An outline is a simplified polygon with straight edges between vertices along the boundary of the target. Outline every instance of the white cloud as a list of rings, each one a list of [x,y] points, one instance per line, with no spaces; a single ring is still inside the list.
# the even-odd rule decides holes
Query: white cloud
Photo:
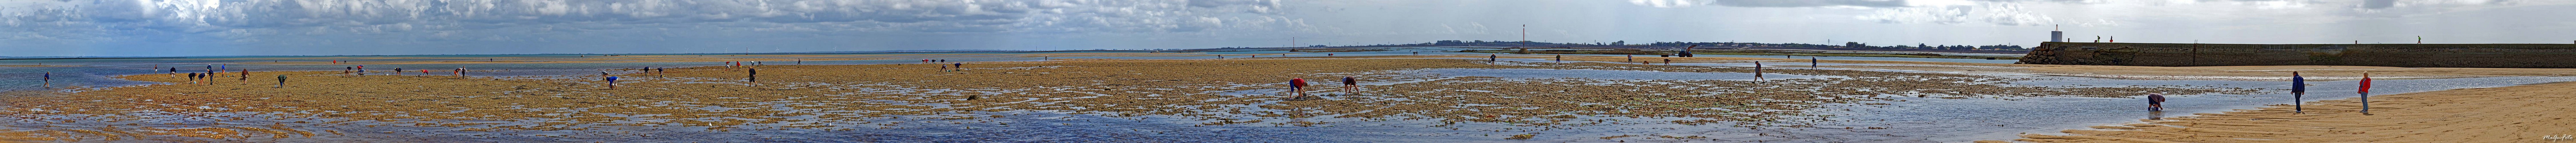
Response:
[[[1271,0],[1050,0],[1016,1],[898,0],[719,1],[677,0],[631,0],[609,1],[565,0],[495,1],[473,0],[357,1],[323,0],[267,0],[247,1],[175,0],[157,1],[98,0],[48,3],[49,7],[10,7],[5,19],[11,25],[48,24],[65,28],[82,27],[90,31],[120,31],[130,29],[161,29],[191,31],[219,31],[229,29],[310,29],[320,33],[387,33],[420,30],[471,30],[515,26],[555,25],[585,27],[608,25],[646,25],[660,23],[742,22],[765,26],[813,26],[791,28],[819,31],[969,32],[1128,32],[1194,31],[1217,28],[1280,28],[1276,27],[1227,27],[1231,25],[1291,25],[1274,23],[1255,24],[1230,22],[1287,22],[1292,20],[1227,21],[1223,19],[1257,19],[1266,14],[1275,14],[1279,4]]]
[[[706,34],[671,31],[748,31],[761,36],[797,37],[818,35],[867,36],[872,33],[1186,33],[1219,30],[1258,31],[1294,31],[1312,27],[1293,17],[1279,17],[1283,7],[1277,0],[775,0],[753,1],[719,0],[214,0],[73,0],[0,2],[0,23],[14,28],[0,30],[1,43],[49,43],[67,45],[90,43],[224,41],[212,44],[355,46],[388,43],[427,43],[476,44],[480,41],[556,41],[641,36],[680,36]],[[278,44],[278,38],[298,38],[309,43]],[[651,35],[601,35],[611,33],[655,33]]]

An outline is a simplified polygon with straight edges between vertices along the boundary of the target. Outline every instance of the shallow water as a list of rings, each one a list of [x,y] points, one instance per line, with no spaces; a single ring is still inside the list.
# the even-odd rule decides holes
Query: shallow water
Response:
[[[1759,79],[1797,79],[1834,78],[1842,76],[1820,76],[1765,73],[1762,78],[1756,78],[1753,73],[1697,72],[1672,72],[1650,71],[1577,69],[1426,69],[1422,70],[1413,70],[1395,71],[1401,73],[1412,73],[1454,77],[1459,76],[1477,76],[1511,78],[1574,78],[1597,79],[1648,80],[1719,80],[1752,81]]]
[[[1806,138],[1820,138],[1812,141],[1906,141],[1965,142],[1979,140],[2006,140],[2018,138],[2018,133],[2028,133],[2062,135],[2059,130],[2086,129],[2090,126],[2142,123],[2141,119],[2187,116],[2199,113],[2215,113],[2293,103],[2290,92],[2280,92],[2273,94],[2240,95],[2220,94],[2190,95],[2167,95],[2166,110],[2159,114],[2145,111],[2143,98],[2041,97],[2010,100],[1994,99],[1940,99],[1906,98],[1902,101],[1882,102],[1893,105],[1859,105],[1815,109],[1853,122],[1828,122],[1833,124],[1786,134]],[[2469,88],[2480,88],[2567,81],[2576,81],[2576,77],[2489,77],[2483,78],[2376,80],[2373,94],[2381,95]],[[2037,77],[2041,80],[2016,82],[2020,84],[2043,85],[2083,85],[2106,86],[2131,85],[2190,85],[2232,87],[2259,87],[2285,91],[2289,86],[2287,81],[2132,80],[2074,77]],[[2337,100],[2356,97],[2357,81],[2311,82],[2303,101]],[[1840,127],[1887,127],[1891,129],[1840,130]]]

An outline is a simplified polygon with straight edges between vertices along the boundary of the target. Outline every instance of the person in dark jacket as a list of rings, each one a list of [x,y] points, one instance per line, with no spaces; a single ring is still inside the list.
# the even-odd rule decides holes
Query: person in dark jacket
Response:
[[[2151,93],[2147,95],[2148,103],[2148,109],[2151,111],[2161,111],[2161,103],[2166,101],[2164,96],[2160,94],[2155,93]]]

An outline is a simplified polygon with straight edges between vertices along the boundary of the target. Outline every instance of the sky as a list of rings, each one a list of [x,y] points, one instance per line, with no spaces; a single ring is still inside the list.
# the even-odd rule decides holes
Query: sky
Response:
[[[0,0],[0,52],[0,56],[144,56],[627,53],[711,53],[908,50],[1011,50],[1158,49],[1422,43],[1437,40],[1539,41],[1544,42],[1730,42],[1901,45],[2033,45],[2048,40],[2048,30],[2065,30],[2067,38],[2089,42],[2097,35],[2133,43],[2232,43],[2265,44],[2412,43],[2421,35],[2425,43],[2576,43],[2576,8],[2574,0],[1578,0],[788,0]]]

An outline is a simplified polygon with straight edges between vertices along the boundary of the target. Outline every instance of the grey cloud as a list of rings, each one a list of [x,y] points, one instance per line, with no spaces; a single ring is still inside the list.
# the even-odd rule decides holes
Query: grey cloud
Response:
[[[1916,23],[1949,24],[1981,23],[2008,26],[2035,26],[2058,22],[2055,18],[2026,10],[2018,4],[2002,3],[1969,6],[1919,7],[1885,8],[1869,14],[1854,16],[1854,18],[1882,23]]]
[[[1879,7],[1904,7],[1908,6],[1905,0],[1629,0],[1632,4],[1657,7],[1685,7],[1697,5],[1712,5],[1736,7],[1817,7],[1840,6]]]
[[[2390,7],[2395,4],[2395,0],[2365,0],[2361,7],[2368,9],[2377,9]]]
[[[589,27],[627,25],[640,26],[668,26],[654,23],[739,23],[761,26],[804,26],[795,31],[960,32],[1186,32],[1220,28],[1290,28],[1286,27],[1228,27],[1232,25],[1260,25],[1287,26],[1296,24],[1239,22],[1294,22],[1277,20],[1226,20],[1254,18],[1277,13],[1280,6],[1276,0],[1040,0],[1018,1],[894,0],[802,0],[756,1],[654,0],[535,0],[513,1],[458,0],[379,1],[295,0],[227,1],[203,0],[134,1],[128,0],[98,0],[94,1],[66,1],[62,7],[22,7],[0,19],[12,25],[41,24],[63,27],[83,27],[90,32],[110,32],[141,28],[194,32],[230,31],[234,29],[278,29],[276,34],[307,33],[382,33],[416,31],[472,30],[524,26],[548,26]],[[35,30],[0,30],[4,32],[46,32]],[[618,28],[580,28],[585,29],[622,29]],[[454,32],[440,32],[444,34],[465,34]]]
[[[1812,7],[1835,6],[1885,7],[1903,7],[1907,6],[1905,0],[1715,0],[1708,3],[1719,5],[1741,7]]]

